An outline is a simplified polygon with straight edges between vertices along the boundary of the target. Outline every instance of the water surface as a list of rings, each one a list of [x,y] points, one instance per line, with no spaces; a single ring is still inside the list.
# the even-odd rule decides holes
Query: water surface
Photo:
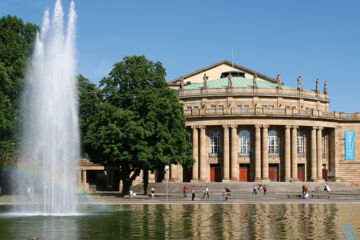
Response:
[[[92,205],[83,206],[79,215],[69,216],[17,216],[9,213],[9,207],[0,206],[0,239],[26,239],[30,236],[38,235],[42,239],[187,239],[360,239],[360,204],[237,204],[225,205],[207,204],[192,205],[188,204],[158,205],[142,205],[119,205],[100,210]]]

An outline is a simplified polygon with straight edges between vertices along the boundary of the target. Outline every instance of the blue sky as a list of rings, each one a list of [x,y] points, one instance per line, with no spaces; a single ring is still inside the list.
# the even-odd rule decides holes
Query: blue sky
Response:
[[[226,59],[231,61],[233,48],[235,63],[272,77],[280,73],[286,85],[296,87],[296,78],[301,75],[304,89],[314,89],[316,78],[320,78],[320,88],[323,89],[323,82],[327,80],[331,102],[330,111],[360,112],[359,100],[360,78],[360,1],[304,0],[300,1],[278,0],[230,1],[200,0],[196,1],[184,0],[125,1],[115,0],[98,1],[94,0],[75,0],[78,17],[77,42],[78,72],[96,83],[109,73],[113,64],[128,55],[143,55],[154,61],[161,61],[166,69],[168,81]],[[0,0],[0,16],[15,15],[27,21],[40,25],[44,10],[48,7],[52,10],[55,0]],[[71,0],[62,0],[66,12]]]

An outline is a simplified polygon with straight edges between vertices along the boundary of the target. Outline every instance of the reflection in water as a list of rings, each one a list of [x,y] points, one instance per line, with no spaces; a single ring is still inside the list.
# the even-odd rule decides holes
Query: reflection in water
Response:
[[[31,235],[38,235],[43,239],[356,239],[360,238],[360,221],[359,217],[360,209],[360,204],[251,204],[215,205],[201,204],[197,205],[117,205],[107,212],[95,212],[88,205],[82,210],[89,213],[89,215],[68,217],[46,217],[42,216],[24,217],[16,217],[0,213],[0,239],[25,239]],[[8,211],[1,207],[0,212]]]

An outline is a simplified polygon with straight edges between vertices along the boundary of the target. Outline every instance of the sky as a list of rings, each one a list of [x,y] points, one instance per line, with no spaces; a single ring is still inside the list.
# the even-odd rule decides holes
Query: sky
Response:
[[[315,81],[319,78],[321,91],[325,80],[327,81],[330,101],[330,111],[345,112],[360,112],[360,1],[354,0],[341,1],[325,0],[303,0],[299,1],[279,0],[255,0],[251,1],[231,0],[180,0],[107,0],[103,1],[89,0],[75,0],[77,15],[77,71],[95,83],[107,76],[115,63],[130,55],[144,55],[152,61],[161,61],[167,72],[167,82],[179,77],[224,60],[234,60],[235,63],[273,78],[280,74],[285,85],[297,87],[297,77],[302,75],[302,85],[304,89],[315,90]],[[52,11],[56,0],[0,0],[0,16],[15,15],[27,22],[41,25],[43,12],[48,8]],[[61,0],[66,14],[71,0]]]

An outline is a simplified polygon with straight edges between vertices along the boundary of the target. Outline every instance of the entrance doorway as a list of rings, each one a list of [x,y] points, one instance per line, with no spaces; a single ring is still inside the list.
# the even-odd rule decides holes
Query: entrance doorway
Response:
[[[269,164],[269,177],[270,181],[278,181],[278,164]]]
[[[210,178],[211,182],[221,182],[221,168],[220,164],[211,164],[210,167]]]
[[[184,166],[183,171],[183,182],[190,182],[192,178],[192,171],[191,167],[190,169],[186,169]]]
[[[244,182],[248,182],[249,181],[250,173],[250,164],[240,164],[239,173],[239,177],[240,181]]]
[[[305,178],[305,164],[298,164],[297,174],[298,176],[298,180],[302,182],[304,182]]]
[[[328,181],[328,169],[327,171],[325,163],[322,167],[322,178],[326,181]]]

